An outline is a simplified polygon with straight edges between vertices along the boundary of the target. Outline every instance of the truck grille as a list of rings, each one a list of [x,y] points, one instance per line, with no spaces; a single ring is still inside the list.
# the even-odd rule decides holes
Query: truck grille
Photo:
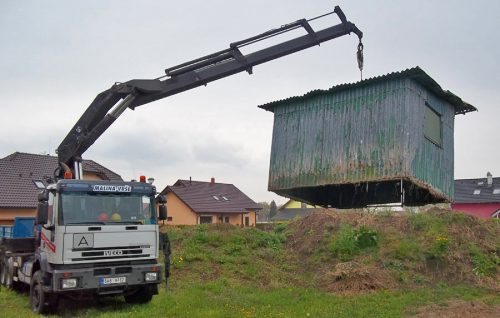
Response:
[[[73,258],[72,257],[72,261],[78,261],[101,260],[111,260],[133,258],[142,258],[149,257],[151,254],[143,254],[143,248],[148,246],[122,246],[124,247],[94,248],[76,249],[72,249],[73,252],[81,253],[81,257]]]

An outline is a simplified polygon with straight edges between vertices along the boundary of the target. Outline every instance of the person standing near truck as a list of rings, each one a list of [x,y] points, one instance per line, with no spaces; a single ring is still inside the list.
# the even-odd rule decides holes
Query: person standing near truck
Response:
[[[171,246],[168,234],[165,232],[161,232],[160,230],[160,246],[164,255],[165,271],[165,278],[166,286],[168,286],[168,279],[170,275],[170,257],[172,252],[171,251]]]

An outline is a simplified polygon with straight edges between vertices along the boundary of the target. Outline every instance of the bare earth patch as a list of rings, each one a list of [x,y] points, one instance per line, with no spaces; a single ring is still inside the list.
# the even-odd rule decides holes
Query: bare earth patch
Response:
[[[500,306],[488,305],[478,301],[466,301],[458,300],[447,302],[444,306],[438,305],[432,305],[423,307],[418,310],[417,314],[409,317],[413,318],[496,318],[500,317]]]
[[[326,284],[325,289],[330,292],[343,295],[354,295],[368,293],[383,289],[393,289],[395,284],[390,274],[373,266],[360,264],[356,262],[345,262],[343,263],[339,263],[335,266],[333,271],[329,272],[325,275]]]

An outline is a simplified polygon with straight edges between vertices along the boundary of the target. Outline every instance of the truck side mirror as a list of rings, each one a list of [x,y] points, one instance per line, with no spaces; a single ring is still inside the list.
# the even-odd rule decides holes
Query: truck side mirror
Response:
[[[164,195],[159,195],[158,197],[158,201],[160,204],[164,204],[167,203],[166,196]]]
[[[160,204],[159,207],[159,220],[163,221],[167,219],[167,209],[166,205],[162,204]]]
[[[39,192],[38,197],[38,202],[36,218],[36,223],[37,225],[41,224],[45,224],[47,223],[48,215],[48,207],[49,191],[45,190]]]
[[[46,201],[41,201],[39,202],[38,202],[36,219],[36,223],[37,225],[41,224],[45,224],[47,223],[48,215],[48,202]]]
[[[45,190],[41,191],[40,191],[38,195],[38,201],[41,202],[47,202],[49,198],[49,191]]]

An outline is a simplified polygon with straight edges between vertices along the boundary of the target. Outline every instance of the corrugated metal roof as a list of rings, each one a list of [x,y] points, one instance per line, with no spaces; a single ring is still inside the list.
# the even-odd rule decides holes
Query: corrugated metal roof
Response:
[[[55,169],[58,165],[58,158],[54,156],[16,152],[0,160],[0,207],[5,208],[35,208],[37,204],[37,195],[39,191],[32,182],[33,179],[43,179],[45,176],[52,177]],[[123,181],[119,175],[91,160],[83,160],[83,171],[95,173],[102,176],[105,179],[113,181]]]
[[[167,186],[162,192],[162,194],[172,192],[196,213],[245,213],[249,210],[261,210],[260,206],[232,184],[218,183],[184,180],[179,180],[172,186]]]
[[[303,95],[295,96],[271,102],[257,106],[269,111],[273,111],[274,107],[286,103],[316,96],[321,95],[326,93],[337,92],[375,83],[392,79],[409,78],[414,80],[439,97],[447,101],[455,107],[455,114],[464,114],[468,112],[477,111],[475,107],[470,104],[465,102],[459,97],[447,90],[443,90],[440,85],[419,67],[419,66],[402,71],[391,73],[366,79],[353,83],[349,83],[337,85],[325,90],[313,90]]]
[[[492,178],[492,184],[488,185],[486,178],[468,179],[459,179],[455,180],[455,194],[454,203],[495,203],[500,202],[500,177]]]

